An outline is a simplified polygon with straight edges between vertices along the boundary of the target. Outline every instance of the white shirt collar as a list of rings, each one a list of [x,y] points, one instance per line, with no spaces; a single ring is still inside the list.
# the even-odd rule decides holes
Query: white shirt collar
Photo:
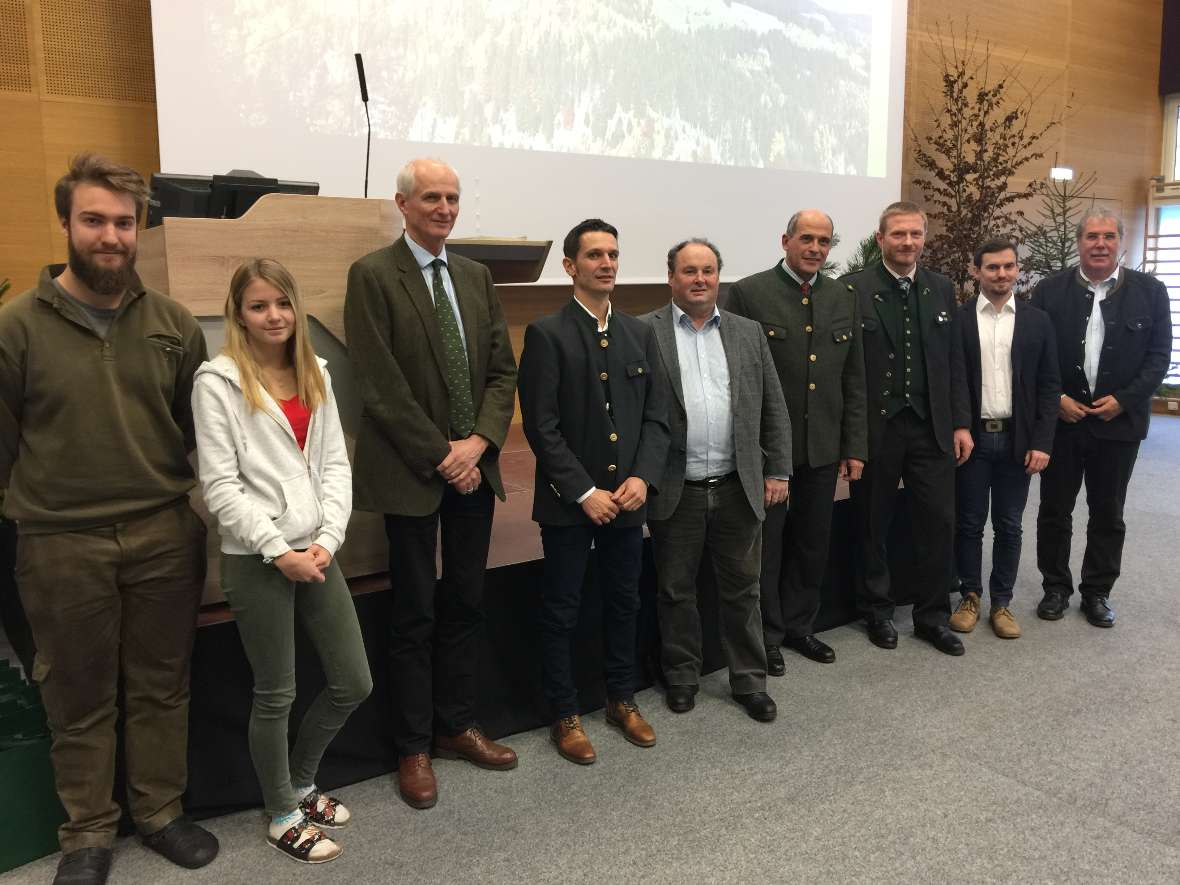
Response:
[[[427,249],[416,242],[407,232],[405,235],[405,240],[420,269],[424,270],[430,267],[433,261],[437,258],[447,264],[447,258],[445,244],[440,252],[437,256],[432,254]]]
[[[597,327],[597,331],[602,332],[608,330],[613,311],[613,307],[608,300],[608,306],[605,323],[601,326]],[[598,324],[598,317],[575,297],[573,299],[578,306]]]
[[[882,259],[882,264],[886,270],[894,279],[899,280],[904,278],[909,280],[911,283],[915,282],[917,270],[917,265],[907,274],[901,274],[896,272]]]
[[[977,313],[982,314],[998,315],[1005,313],[1015,313],[1015,294],[1011,291],[1008,297],[1004,303],[998,311],[993,308],[991,302],[981,293],[977,298]]]
[[[1091,281],[1084,273],[1079,265],[1079,275],[1083,284],[1093,291],[1097,291],[1100,287],[1104,287],[1108,292],[1117,282],[1121,268],[1121,266],[1117,266],[1111,274],[1103,280],[1096,282]]]
[[[785,258],[781,262],[782,269],[794,280],[801,285],[804,283],[804,280],[790,267]],[[818,272],[805,282],[813,286],[818,278]]]

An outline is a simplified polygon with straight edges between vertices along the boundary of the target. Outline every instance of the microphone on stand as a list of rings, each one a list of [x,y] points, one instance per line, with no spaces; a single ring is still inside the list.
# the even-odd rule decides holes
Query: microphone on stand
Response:
[[[364,197],[367,198],[370,158],[371,134],[371,123],[368,105],[368,93],[362,57],[361,52],[354,53],[360,89],[360,96],[365,108],[367,131],[364,182]]]

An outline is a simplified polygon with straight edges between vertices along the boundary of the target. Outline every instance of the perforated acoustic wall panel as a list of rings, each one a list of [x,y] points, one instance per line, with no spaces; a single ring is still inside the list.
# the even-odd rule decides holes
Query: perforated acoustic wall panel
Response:
[[[0,91],[11,92],[32,92],[32,72],[30,64],[27,14],[25,0],[0,0]]]
[[[40,0],[41,35],[44,55],[46,95],[150,103],[156,102],[149,0]]]

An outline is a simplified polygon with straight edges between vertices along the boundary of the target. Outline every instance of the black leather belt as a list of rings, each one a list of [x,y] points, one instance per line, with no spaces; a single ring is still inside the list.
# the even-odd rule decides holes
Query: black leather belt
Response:
[[[994,433],[1009,432],[1011,425],[1011,419],[983,419],[982,424],[984,432]]]
[[[696,480],[685,480],[685,485],[697,487],[713,487],[724,483],[737,476],[736,470],[727,474]]]

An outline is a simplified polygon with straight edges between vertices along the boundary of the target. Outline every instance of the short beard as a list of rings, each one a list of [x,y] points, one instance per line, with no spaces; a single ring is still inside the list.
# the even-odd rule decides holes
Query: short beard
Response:
[[[130,287],[133,278],[136,254],[133,250],[126,253],[126,260],[123,266],[117,269],[106,269],[98,265],[90,258],[77,251],[71,239],[67,238],[68,254],[68,266],[75,276],[96,294],[101,296],[110,297],[121,295]]]

